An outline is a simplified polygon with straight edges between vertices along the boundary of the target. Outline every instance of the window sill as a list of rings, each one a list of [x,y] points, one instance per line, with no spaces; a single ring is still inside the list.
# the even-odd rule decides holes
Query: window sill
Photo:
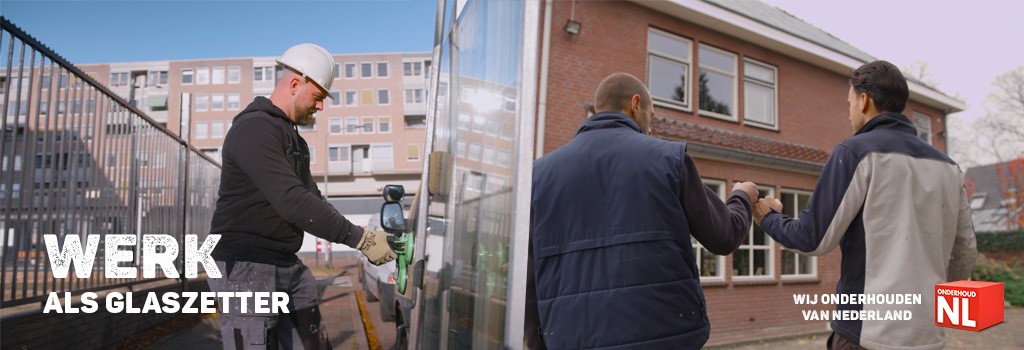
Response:
[[[749,123],[745,121],[744,121],[743,125],[756,128],[774,131],[779,131],[779,129],[777,125],[772,125],[772,126],[756,123]]]
[[[817,276],[809,275],[783,275],[781,279],[783,284],[809,284],[820,283],[821,281]]]
[[[732,122],[738,122],[738,117],[733,116],[729,116],[717,113],[700,110],[699,115],[715,119]]]
[[[688,113],[692,113],[692,110],[688,107],[683,106],[672,102],[667,102],[663,100],[655,98],[652,105],[665,108]]]
[[[737,277],[732,277],[732,284],[737,286],[744,285],[772,285],[778,282],[773,276],[758,276],[754,277],[746,276],[741,276]]]
[[[728,282],[722,277],[714,277],[710,278],[704,278],[700,279],[700,283],[701,287],[728,287]]]

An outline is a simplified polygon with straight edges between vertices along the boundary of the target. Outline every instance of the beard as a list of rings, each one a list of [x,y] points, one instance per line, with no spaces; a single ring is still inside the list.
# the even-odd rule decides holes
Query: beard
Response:
[[[316,111],[314,110],[305,110],[297,109],[296,111],[295,124],[302,126],[306,126],[310,125],[313,121],[313,116]]]

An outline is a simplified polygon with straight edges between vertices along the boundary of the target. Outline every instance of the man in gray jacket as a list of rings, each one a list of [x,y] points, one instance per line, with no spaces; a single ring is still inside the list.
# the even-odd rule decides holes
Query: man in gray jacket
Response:
[[[848,99],[851,126],[856,133],[835,148],[823,169],[808,207],[800,213],[798,221],[781,213],[782,203],[770,196],[759,201],[754,207],[754,221],[760,224],[766,233],[784,246],[815,255],[828,253],[838,246],[842,249],[841,274],[836,293],[871,296],[902,294],[920,294],[921,304],[890,305],[870,299],[862,304],[839,304],[836,308],[884,318],[887,311],[910,310],[911,320],[844,319],[831,321],[833,333],[829,340],[831,349],[939,349],[944,346],[943,331],[933,323],[935,284],[968,279],[977,255],[971,212],[963,185],[963,176],[957,164],[940,151],[918,138],[914,125],[902,114],[909,96],[907,83],[897,67],[886,61],[874,61],[851,72]]]

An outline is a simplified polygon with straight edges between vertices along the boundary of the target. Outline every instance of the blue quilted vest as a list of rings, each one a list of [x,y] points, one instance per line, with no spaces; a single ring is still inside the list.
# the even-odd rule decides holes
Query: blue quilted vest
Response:
[[[583,124],[569,143],[536,161],[534,165],[532,197],[532,219],[535,274],[542,334],[548,347],[554,349],[613,348],[675,349],[699,348],[707,341],[710,331],[686,218],[680,204],[686,143],[663,140],[642,134],[637,124],[622,113],[605,112],[594,115]]]

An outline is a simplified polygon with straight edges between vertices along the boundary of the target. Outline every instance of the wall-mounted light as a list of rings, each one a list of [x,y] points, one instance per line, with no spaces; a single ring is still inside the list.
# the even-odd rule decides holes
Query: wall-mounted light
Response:
[[[579,34],[581,27],[581,23],[570,19],[571,20],[568,20],[564,28],[564,30],[570,34],[574,35]]]
[[[581,27],[581,23],[575,20],[575,0],[571,1],[571,14],[569,19],[564,27],[565,31],[572,35],[576,35],[580,33]]]

